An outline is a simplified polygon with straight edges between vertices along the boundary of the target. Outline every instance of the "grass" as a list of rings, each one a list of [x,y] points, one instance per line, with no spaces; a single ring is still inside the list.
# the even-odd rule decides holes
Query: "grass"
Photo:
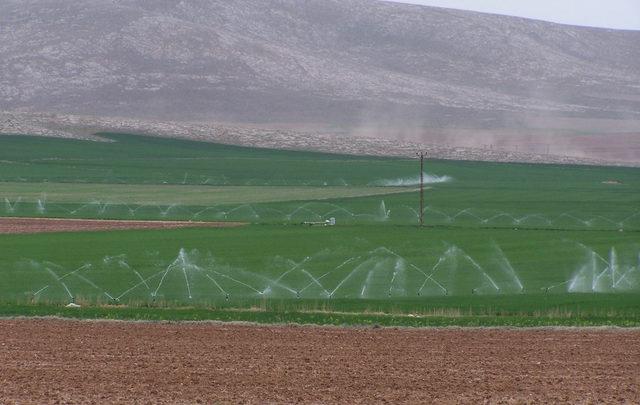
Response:
[[[594,167],[431,161],[426,165],[430,174],[451,177],[451,181],[431,184],[427,192],[426,229],[415,228],[417,193],[411,183],[417,178],[414,160],[375,158],[245,148],[125,135],[105,134],[110,143],[8,136],[0,139],[0,215],[87,218],[234,220],[253,222],[251,226],[234,229],[198,229],[0,236],[0,315],[51,315],[153,319],[206,319],[335,324],[426,325],[599,325],[637,326],[640,307],[640,178],[638,169]],[[308,228],[296,224],[336,217],[337,227]],[[77,311],[62,306],[72,300],[84,305]]]
[[[111,143],[12,136],[0,137],[0,203],[0,215],[103,218],[229,220],[268,223],[293,223],[319,220],[333,215],[342,223],[368,223],[417,224],[417,195],[414,187],[380,187],[380,185],[407,184],[417,181],[416,161],[407,159],[390,159],[244,148],[128,135],[106,134]],[[437,161],[429,161],[426,168],[430,174],[450,177],[452,181],[430,185],[426,193],[426,220],[428,224],[467,227],[504,227],[564,229],[640,229],[640,177],[637,169],[569,166]],[[607,184],[608,180],[616,180],[620,184]]]
[[[382,196],[390,194],[407,192],[407,188],[397,187],[355,187],[333,186],[322,187],[300,186],[214,186],[168,185],[95,184],[59,183],[17,183],[5,182],[0,184],[0,194],[9,200],[12,206],[17,201],[16,208],[20,209],[23,203],[35,208],[39,200],[45,208],[54,209],[56,205],[70,206],[70,204],[83,205],[98,201],[104,204],[112,204],[116,206],[133,205],[177,204],[188,207],[198,207],[225,204],[247,204],[271,202],[317,200],[371,196]]]
[[[268,310],[255,309],[241,310],[229,310],[213,308],[150,308],[104,307],[70,308],[48,305],[17,305],[12,304],[0,306],[0,317],[28,316],[33,317],[61,317],[65,318],[146,321],[203,321],[246,322],[262,324],[289,324],[312,325],[405,327],[586,327],[600,326],[621,327],[640,327],[640,318],[626,314],[622,315],[607,313],[598,315],[565,313],[551,313],[534,316],[526,315],[461,315],[457,313],[446,312],[427,315],[419,315],[298,311],[284,311],[280,309]]]
[[[455,318],[466,325],[473,316],[482,319],[499,318],[512,323],[524,325],[541,318],[575,324],[580,320],[611,318],[619,325],[636,320],[640,303],[638,271],[633,269],[640,249],[636,233],[523,230],[501,230],[429,228],[419,229],[400,226],[356,226],[337,228],[308,228],[300,226],[255,225],[236,229],[186,229],[163,231],[132,231],[56,234],[52,246],[52,235],[0,236],[1,267],[6,270],[0,273],[0,295],[8,302],[27,304],[63,305],[70,301],[90,306],[117,305],[134,308],[155,307],[180,308],[184,307],[240,309],[243,314],[255,306],[267,313],[301,313],[301,318],[320,319],[328,315],[318,312],[342,313],[360,323],[359,315],[383,316],[394,315],[410,324],[417,322],[404,314]],[[627,288],[612,289],[611,271],[598,282],[599,293],[590,291],[595,276],[591,269],[581,276],[581,268],[589,265],[593,253],[608,259],[613,247],[622,277],[622,268],[633,285],[623,284]],[[572,292],[567,281],[578,278],[579,288]],[[433,283],[426,280],[434,280],[448,289],[447,296]],[[598,262],[596,273],[605,272],[607,264]],[[452,256],[446,256],[452,245],[459,250]],[[487,275],[499,286],[500,290],[493,289]],[[330,299],[323,291],[336,291]],[[526,289],[520,291],[515,276]],[[505,262],[513,270],[504,270]],[[109,297],[121,297],[116,302]],[[421,285],[427,286],[418,294]]]
[[[392,159],[361,158],[352,156],[271,150],[219,145],[188,141],[115,134],[103,134],[110,142],[93,142],[17,136],[0,136],[0,178],[4,181],[31,182],[58,182],[124,184],[225,185],[328,186],[365,186],[378,174],[385,174],[393,178],[413,173],[411,162]],[[374,174],[370,162],[377,162]]]

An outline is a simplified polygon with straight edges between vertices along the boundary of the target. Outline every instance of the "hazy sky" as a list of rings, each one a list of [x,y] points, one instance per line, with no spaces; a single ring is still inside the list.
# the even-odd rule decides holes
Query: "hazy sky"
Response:
[[[518,16],[569,24],[611,28],[640,30],[640,0],[386,0],[391,1],[463,9]]]

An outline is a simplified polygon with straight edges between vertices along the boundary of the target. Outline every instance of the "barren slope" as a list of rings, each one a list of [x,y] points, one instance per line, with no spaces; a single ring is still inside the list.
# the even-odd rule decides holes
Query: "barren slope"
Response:
[[[515,130],[533,128],[572,131],[632,131],[640,118],[640,32],[581,28],[509,17],[366,0],[195,0],[189,1],[125,0],[69,2],[64,0],[5,0],[0,5],[0,109],[22,109],[138,117],[282,123],[290,125],[334,125],[384,136],[417,136],[423,128],[440,129],[462,128]]]

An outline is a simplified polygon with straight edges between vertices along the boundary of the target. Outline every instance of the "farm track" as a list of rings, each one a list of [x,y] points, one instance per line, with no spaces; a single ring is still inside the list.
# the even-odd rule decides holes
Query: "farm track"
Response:
[[[232,227],[243,226],[245,223],[231,222],[206,222],[184,221],[141,221],[119,220],[94,220],[72,219],[37,218],[0,218],[0,234],[26,234],[56,232],[102,231],[119,230],[144,229],[169,229],[191,227]]]
[[[640,330],[584,329],[371,329],[280,326],[258,326],[206,323],[141,323],[77,321],[50,319],[5,319],[0,322],[0,402],[5,403],[126,403],[135,402],[164,403],[224,402],[245,403],[337,402],[356,403],[404,402],[471,403],[487,402],[524,403],[621,403],[637,403],[640,399]]]

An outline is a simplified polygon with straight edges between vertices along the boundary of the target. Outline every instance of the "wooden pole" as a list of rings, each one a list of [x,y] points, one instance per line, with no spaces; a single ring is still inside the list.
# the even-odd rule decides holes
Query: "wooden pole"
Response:
[[[419,215],[420,227],[424,226],[424,162],[425,152],[420,152],[416,154],[420,157],[420,208]]]

